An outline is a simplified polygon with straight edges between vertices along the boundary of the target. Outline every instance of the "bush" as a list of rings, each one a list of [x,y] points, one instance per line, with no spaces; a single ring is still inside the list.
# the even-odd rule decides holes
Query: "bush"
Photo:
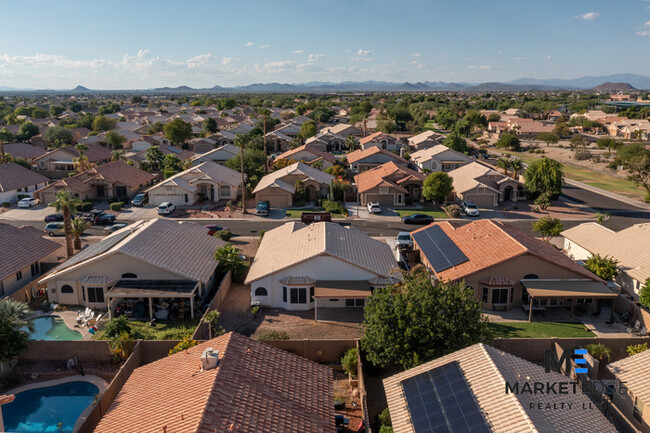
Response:
[[[6,208],[10,207],[11,203],[7,201],[3,202],[2,201],[2,206]]]
[[[195,340],[192,340],[191,337],[184,337],[180,342],[169,351],[168,355],[171,355],[188,349],[199,344],[199,342]]]
[[[121,211],[122,207],[123,209],[124,203],[122,202],[115,202],[110,204],[110,209],[113,211]]]
[[[358,362],[358,351],[356,347],[355,348],[351,348],[345,351],[341,359],[341,364],[344,372],[353,378],[357,378]]]
[[[622,165],[622,161],[620,159],[616,158],[610,162],[607,166],[610,169],[616,170],[620,166]]]
[[[286,332],[282,331],[272,331],[260,335],[256,337],[256,340],[261,341],[287,340],[289,339],[289,335]]]
[[[377,416],[379,424],[382,426],[386,426],[390,427],[392,426],[392,422],[390,416],[389,410],[390,409],[386,408],[380,412]]]
[[[338,214],[347,215],[347,211],[340,202],[328,200],[323,200],[322,205],[325,211]]]
[[[645,284],[640,290],[639,295],[639,302],[644,306],[648,308],[650,308],[650,278],[646,279]]]
[[[578,161],[591,159],[592,155],[590,151],[586,149],[579,149],[574,152],[574,158]]]
[[[380,428],[379,433],[394,433],[394,431],[392,427],[387,425],[382,425]]]
[[[19,201],[25,198],[29,198],[32,196],[25,194],[18,194],[17,196],[17,200]]]
[[[130,326],[128,317],[124,316],[118,316],[120,317],[113,318],[106,326],[104,334],[104,338],[112,338],[117,336],[124,332],[131,334],[132,330]]]
[[[617,265],[618,265],[618,261],[608,256],[601,256],[598,254],[594,254],[584,261],[584,267],[591,271],[599,277],[607,281],[613,280],[613,278],[617,276],[619,272]]]
[[[443,208],[450,218],[458,218],[460,215],[461,209],[459,205],[455,204],[451,204]]]
[[[87,212],[92,210],[94,205],[92,201],[85,201],[77,208],[81,211]]]
[[[548,192],[545,192],[541,194],[535,199],[534,204],[538,206],[540,209],[545,210],[551,205],[552,201],[552,194]]]
[[[230,231],[226,230],[218,230],[214,235],[214,237],[216,237],[224,241],[228,241],[232,238],[232,234]]]
[[[632,356],[645,351],[648,350],[648,346],[647,342],[642,344],[632,345],[627,346],[626,350],[629,356]]]

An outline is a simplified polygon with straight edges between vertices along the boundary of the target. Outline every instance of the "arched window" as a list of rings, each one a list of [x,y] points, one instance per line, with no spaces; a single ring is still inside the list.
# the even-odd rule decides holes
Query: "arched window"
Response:
[[[522,278],[525,279],[529,279],[534,280],[539,279],[539,276],[536,274],[527,274]]]
[[[67,284],[61,287],[61,293],[74,293],[73,287]]]
[[[121,275],[121,278],[126,279],[137,279],[137,275],[133,273],[125,273]]]
[[[255,289],[255,296],[267,296],[268,294],[267,289],[263,287],[259,287]]]
[[[220,193],[219,191],[220,196],[225,197],[230,197],[231,195],[231,190],[230,186],[226,185],[222,185],[221,187],[220,185]]]

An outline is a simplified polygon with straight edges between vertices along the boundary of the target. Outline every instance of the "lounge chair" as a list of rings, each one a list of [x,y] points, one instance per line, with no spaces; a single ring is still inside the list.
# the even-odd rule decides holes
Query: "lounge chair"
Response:
[[[91,311],[90,315],[84,320],[83,319],[83,323],[85,326],[89,326],[88,324],[90,320],[92,320],[94,317],[94,312]]]

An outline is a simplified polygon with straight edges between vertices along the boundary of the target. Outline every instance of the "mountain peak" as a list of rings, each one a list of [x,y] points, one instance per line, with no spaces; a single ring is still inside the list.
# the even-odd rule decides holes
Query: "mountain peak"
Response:
[[[623,82],[613,83],[615,82],[606,82],[594,87],[593,90],[608,92],[622,91],[633,90],[637,90],[631,84]]]

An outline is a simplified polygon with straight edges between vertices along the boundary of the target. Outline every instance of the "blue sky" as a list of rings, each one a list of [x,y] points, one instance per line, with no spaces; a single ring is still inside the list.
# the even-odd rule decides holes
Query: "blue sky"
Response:
[[[319,1],[258,0],[209,1],[189,0],[33,1],[4,2],[0,30],[0,86],[23,88],[70,88],[80,84],[94,89],[139,88],[185,85],[201,87],[242,85],[257,82],[360,81],[364,80],[473,82],[506,81],[523,77],[562,78],[619,73],[650,74],[650,0],[573,0],[533,2],[526,0],[455,1],[415,0],[337,0]]]

